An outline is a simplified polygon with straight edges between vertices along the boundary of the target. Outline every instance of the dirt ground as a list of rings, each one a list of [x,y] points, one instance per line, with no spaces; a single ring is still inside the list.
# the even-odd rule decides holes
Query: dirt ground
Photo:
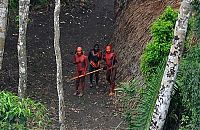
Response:
[[[72,63],[72,59],[76,46],[82,46],[86,54],[92,48],[95,43],[99,43],[102,49],[111,39],[114,29],[114,13],[113,15],[114,0],[94,0],[94,9],[84,10],[78,13],[70,13],[63,8],[60,15],[60,19],[61,37],[60,42],[62,54],[63,68],[63,75],[65,76],[64,85],[66,120],[67,129],[72,130],[83,130],[81,129],[90,130],[110,130],[114,129],[123,121],[120,114],[116,110],[115,106],[113,103],[114,100],[108,96],[104,74],[104,72],[101,73],[100,89],[93,88],[89,88],[88,79],[87,77],[87,85],[85,95],[81,98],[73,96],[74,88],[74,82],[67,82],[67,79],[74,76],[75,67]],[[30,13],[30,21],[28,25],[27,40],[27,54],[28,72],[27,95],[33,99],[40,101],[46,105],[49,111],[51,119],[53,120],[52,128],[53,130],[58,129],[58,102],[56,86],[56,68],[53,44],[53,9],[49,11],[39,10]],[[18,70],[17,47],[18,32],[16,27],[11,26],[8,31],[3,62],[3,68],[0,72],[0,90],[8,90],[17,93],[18,79]],[[120,125],[117,130],[122,130],[124,125]]]

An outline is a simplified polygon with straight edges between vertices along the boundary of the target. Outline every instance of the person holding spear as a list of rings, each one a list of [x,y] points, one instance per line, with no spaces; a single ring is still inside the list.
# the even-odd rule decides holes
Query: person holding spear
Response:
[[[76,78],[76,90],[74,94],[75,95],[79,95],[77,96],[81,97],[83,96],[83,92],[85,87],[85,76],[79,77],[81,75],[85,75],[86,73],[86,72],[88,65],[88,61],[87,56],[83,54],[83,51],[81,47],[77,47],[76,52],[75,54],[73,63],[76,64],[76,76],[77,74],[78,78]]]
[[[89,65],[89,72],[92,72],[96,70],[100,69],[100,61],[102,58],[102,54],[99,48],[99,45],[97,44],[95,44],[93,49],[91,49],[88,55]],[[99,76],[99,72],[97,71],[94,75],[95,75],[96,81],[96,88],[100,88],[98,86]],[[92,88],[93,86],[93,73],[91,73],[90,76],[90,87]]]
[[[104,62],[105,60],[106,66],[105,65],[104,70],[106,70],[106,79],[109,83],[110,87],[109,94],[109,96],[114,96],[115,92],[114,90],[115,88],[116,72],[117,71],[116,64],[117,63],[116,54],[112,51],[112,47],[111,44],[108,44],[106,47],[106,51],[103,57]]]

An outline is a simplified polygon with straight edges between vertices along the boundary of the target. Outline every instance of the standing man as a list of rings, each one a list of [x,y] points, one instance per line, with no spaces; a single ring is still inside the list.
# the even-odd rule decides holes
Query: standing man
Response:
[[[109,82],[110,86],[109,96],[114,96],[115,92],[114,90],[115,88],[116,70],[117,72],[116,63],[117,63],[116,54],[112,51],[112,47],[111,45],[107,45],[106,48],[106,52],[104,56],[103,57],[104,61],[106,62],[106,66],[104,68],[106,71],[106,80]]]
[[[93,49],[89,52],[88,58],[89,62],[89,71],[91,72],[96,70],[100,68],[100,61],[102,58],[102,53],[100,52],[99,45],[97,44],[95,44]],[[99,72],[97,72],[95,73],[96,83],[96,88],[99,88],[98,84],[99,78]],[[93,87],[93,74],[94,73],[90,74],[90,87]]]
[[[87,55],[86,57],[83,53],[83,51],[81,47],[77,47],[75,56],[74,57],[74,64],[76,64],[76,74],[77,76],[84,75],[86,74],[87,66],[88,66]],[[76,93],[75,91],[74,95],[78,95],[79,97],[83,96],[83,92],[85,87],[85,76],[84,76],[80,78],[77,78],[76,83]]]

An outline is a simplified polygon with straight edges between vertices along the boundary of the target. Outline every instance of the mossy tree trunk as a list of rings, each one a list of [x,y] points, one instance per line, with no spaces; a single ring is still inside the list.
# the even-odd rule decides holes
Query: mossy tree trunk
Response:
[[[161,130],[163,127],[166,117],[170,103],[172,90],[173,90],[173,85],[174,85],[178,69],[178,67],[180,59],[183,49],[183,44],[185,40],[188,25],[188,21],[191,14],[191,0],[183,0],[181,4],[178,20],[176,22],[174,34],[173,44],[172,44],[168,58],[167,64],[162,78],[160,91],[158,96],[152,117],[151,124],[149,129],[152,130]]]

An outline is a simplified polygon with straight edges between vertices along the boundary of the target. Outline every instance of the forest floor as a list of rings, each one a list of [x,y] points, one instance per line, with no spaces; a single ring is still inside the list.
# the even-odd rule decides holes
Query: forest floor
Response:
[[[116,128],[123,120],[117,110],[114,103],[114,98],[110,98],[108,95],[108,89],[105,80],[104,72],[101,73],[100,85],[99,89],[89,87],[88,76],[86,79],[87,82],[84,96],[80,98],[76,96],[73,96],[75,86],[73,81],[68,81],[66,80],[74,76],[75,67],[72,63],[74,52],[77,46],[82,46],[86,54],[92,48],[95,43],[99,43],[102,49],[111,39],[114,29],[114,10],[114,0],[94,0],[94,7],[91,9],[84,10],[74,13],[70,13],[64,6],[61,11],[60,18],[61,37],[60,42],[62,54],[64,82],[64,85],[66,121],[67,129],[72,130],[80,130],[84,129],[87,130],[91,129],[102,130],[111,130]],[[41,102],[47,106],[50,116],[53,121],[52,128],[53,130],[58,129],[58,101],[56,85],[56,65],[53,44],[53,9],[46,11],[44,9],[30,12],[30,22],[28,23],[27,38],[27,52],[28,74],[27,93],[28,97]],[[3,68],[0,75],[0,90],[5,90],[17,93],[18,81],[18,67],[17,46],[18,32],[17,27],[13,26],[8,28],[8,30],[3,63]],[[117,129],[120,130],[125,129],[123,124]]]

